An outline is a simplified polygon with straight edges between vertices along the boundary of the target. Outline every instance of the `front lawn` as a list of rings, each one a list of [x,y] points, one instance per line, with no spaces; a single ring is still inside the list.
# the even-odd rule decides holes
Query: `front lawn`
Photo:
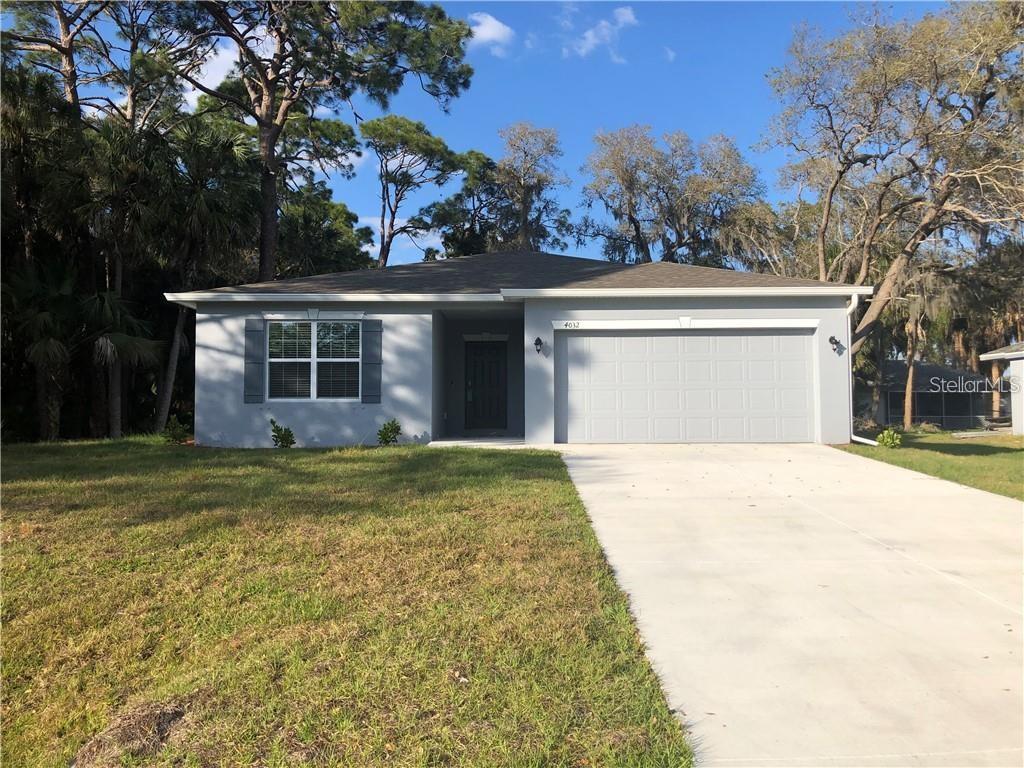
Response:
[[[691,752],[644,656],[625,598],[618,590],[559,456],[547,452],[408,448],[319,451],[239,451],[167,446],[151,439],[8,447],[3,448],[2,760],[9,765],[66,765],[78,753],[78,766],[99,765],[677,766],[690,764]]]
[[[987,435],[983,437],[956,438],[950,433],[924,434],[904,433],[902,447],[894,449],[856,444],[840,446],[843,450],[1002,495],[1024,500],[1024,438],[1007,435]]]

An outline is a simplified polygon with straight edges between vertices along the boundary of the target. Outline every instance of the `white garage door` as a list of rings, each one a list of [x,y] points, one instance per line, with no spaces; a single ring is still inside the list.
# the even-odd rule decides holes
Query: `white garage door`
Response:
[[[811,442],[814,438],[811,338],[809,331],[615,332],[567,335],[567,391],[564,432],[569,442]]]

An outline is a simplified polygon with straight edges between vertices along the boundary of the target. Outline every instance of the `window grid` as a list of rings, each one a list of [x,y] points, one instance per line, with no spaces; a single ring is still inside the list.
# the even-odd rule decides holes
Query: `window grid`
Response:
[[[267,356],[266,399],[276,401],[305,401],[321,399],[338,402],[359,401],[361,397],[361,376],[362,322],[332,320],[331,321],[277,320],[267,322]],[[309,364],[309,396],[274,397],[270,394],[271,364],[289,363]],[[318,367],[326,363],[356,363],[355,377],[356,393],[350,397],[341,397],[319,396],[317,382]],[[275,325],[309,325],[309,357],[271,357],[271,328]],[[358,355],[345,357],[319,356],[319,327],[337,324],[355,326],[355,349]],[[345,341],[341,346],[344,353],[350,355],[352,351],[351,338],[346,332],[343,336]],[[328,342],[325,355],[329,355],[335,345]],[[295,344],[292,349],[299,352],[299,347],[305,348],[305,344]]]

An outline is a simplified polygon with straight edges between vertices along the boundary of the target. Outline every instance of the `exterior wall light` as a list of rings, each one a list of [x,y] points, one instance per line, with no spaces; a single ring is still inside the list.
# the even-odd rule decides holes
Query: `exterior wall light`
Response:
[[[542,353],[543,345],[543,340],[539,337],[537,337],[534,342],[534,346],[538,354]]]
[[[830,336],[828,340],[834,352],[839,352],[841,344],[839,340],[834,336]]]

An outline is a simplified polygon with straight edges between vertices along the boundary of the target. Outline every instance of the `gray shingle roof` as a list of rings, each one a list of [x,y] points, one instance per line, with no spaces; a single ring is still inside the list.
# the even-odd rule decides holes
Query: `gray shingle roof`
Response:
[[[298,293],[468,294],[498,293],[503,289],[619,289],[730,288],[837,287],[837,284],[804,279],[659,262],[640,265],[627,265],[540,252],[498,252],[430,262],[422,262],[385,268],[334,273],[214,289],[213,293],[237,294]]]
[[[1024,356],[1024,342],[1018,342],[980,355],[980,358],[984,360],[1003,359],[1013,359]]]

